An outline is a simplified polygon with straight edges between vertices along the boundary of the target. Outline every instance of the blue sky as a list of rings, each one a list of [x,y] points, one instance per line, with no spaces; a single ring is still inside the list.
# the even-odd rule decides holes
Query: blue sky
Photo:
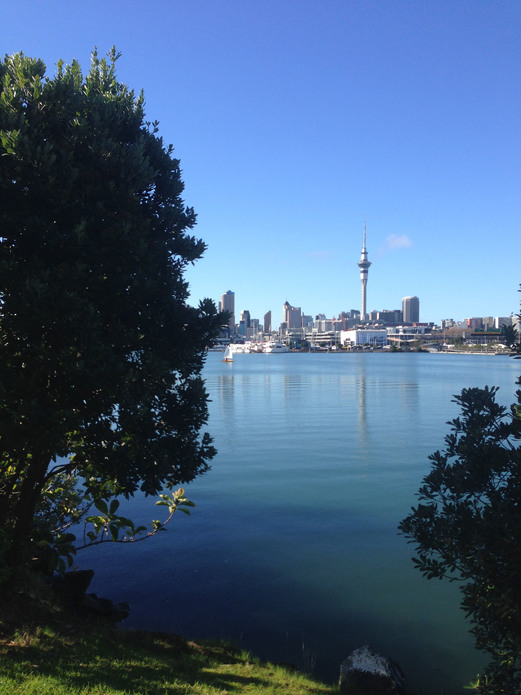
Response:
[[[282,305],[286,300],[309,314],[325,313],[328,317],[360,306],[359,261],[365,216],[369,259],[368,310],[400,308],[402,296],[418,295],[422,321],[475,316],[506,316],[519,311],[521,240],[521,2],[508,0],[159,0],[148,4],[131,0],[34,0],[0,1],[0,37],[3,54],[19,51],[44,59],[51,74],[58,59],[78,59],[86,72],[94,46],[104,55],[113,44],[123,53],[118,65],[119,80],[145,93],[147,117],[160,121],[160,133],[181,160],[186,202],[198,212],[197,234],[209,244],[205,257],[187,272],[194,304],[205,295],[216,300],[229,288],[235,292],[237,313],[244,308],[258,319],[271,309],[274,325],[282,321]]]

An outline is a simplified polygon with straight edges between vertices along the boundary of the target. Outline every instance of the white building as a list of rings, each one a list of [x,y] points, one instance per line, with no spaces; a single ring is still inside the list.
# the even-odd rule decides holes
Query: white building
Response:
[[[404,323],[415,323],[419,322],[419,298],[415,296],[409,296],[402,299],[402,314]]]
[[[387,330],[383,329],[353,329],[355,330],[340,331],[340,341],[342,345],[350,344],[356,346],[364,345],[379,346],[383,346],[387,344]]]

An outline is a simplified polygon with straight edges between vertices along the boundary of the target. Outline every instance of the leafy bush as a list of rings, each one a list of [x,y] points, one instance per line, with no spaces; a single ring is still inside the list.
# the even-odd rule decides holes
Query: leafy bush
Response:
[[[477,648],[490,654],[491,660],[484,674],[474,685],[482,693],[511,693],[521,691],[521,446],[521,390],[517,390],[517,402],[508,409],[496,402],[497,388],[465,388],[455,399],[461,410],[461,415],[450,422],[451,431],[445,438],[445,449],[431,454],[432,469],[424,479],[418,495],[420,502],[399,525],[400,531],[416,543],[416,556],[413,561],[427,578],[447,578],[461,582],[462,606],[469,619]]]

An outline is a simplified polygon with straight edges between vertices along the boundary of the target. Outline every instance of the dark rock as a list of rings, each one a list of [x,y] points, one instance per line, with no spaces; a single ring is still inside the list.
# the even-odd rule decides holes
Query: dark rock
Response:
[[[82,598],[80,606],[83,611],[111,622],[119,622],[125,619],[129,615],[130,609],[129,605],[123,602],[115,604],[109,599],[100,598],[94,593],[87,594]]]
[[[394,661],[377,653],[367,645],[355,650],[341,665],[339,686],[341,695],[406,695],[405,678],[400,666]]]
[[[69,571],[62,575],[56,575],[49,579],[51,585],[65,605],[69,606],[74,612],[87,617],[92,616],[112,622],[120,622],[129,616],[130,608],[127,603],[115,603],[109,599],[99,598],[95,593],[89,594],[85,593],[91,582],[94,575],[94,570]]]
[[[79,570],[67,572],[62,575],[54,575],[50,581],[52,587],[64,602],[75,606],[80,602],[91,582],[94,575],[94,570]]]

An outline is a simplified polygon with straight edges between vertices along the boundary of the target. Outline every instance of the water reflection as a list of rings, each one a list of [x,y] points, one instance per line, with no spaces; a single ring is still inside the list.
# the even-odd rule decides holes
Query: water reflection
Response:
[[[358,364],[358,376],[357,380],[358,388],[358,415],[359,429],[360,447],[367,455],[369,443],[368,439],[367,418],[366,387],[365,359]]]

